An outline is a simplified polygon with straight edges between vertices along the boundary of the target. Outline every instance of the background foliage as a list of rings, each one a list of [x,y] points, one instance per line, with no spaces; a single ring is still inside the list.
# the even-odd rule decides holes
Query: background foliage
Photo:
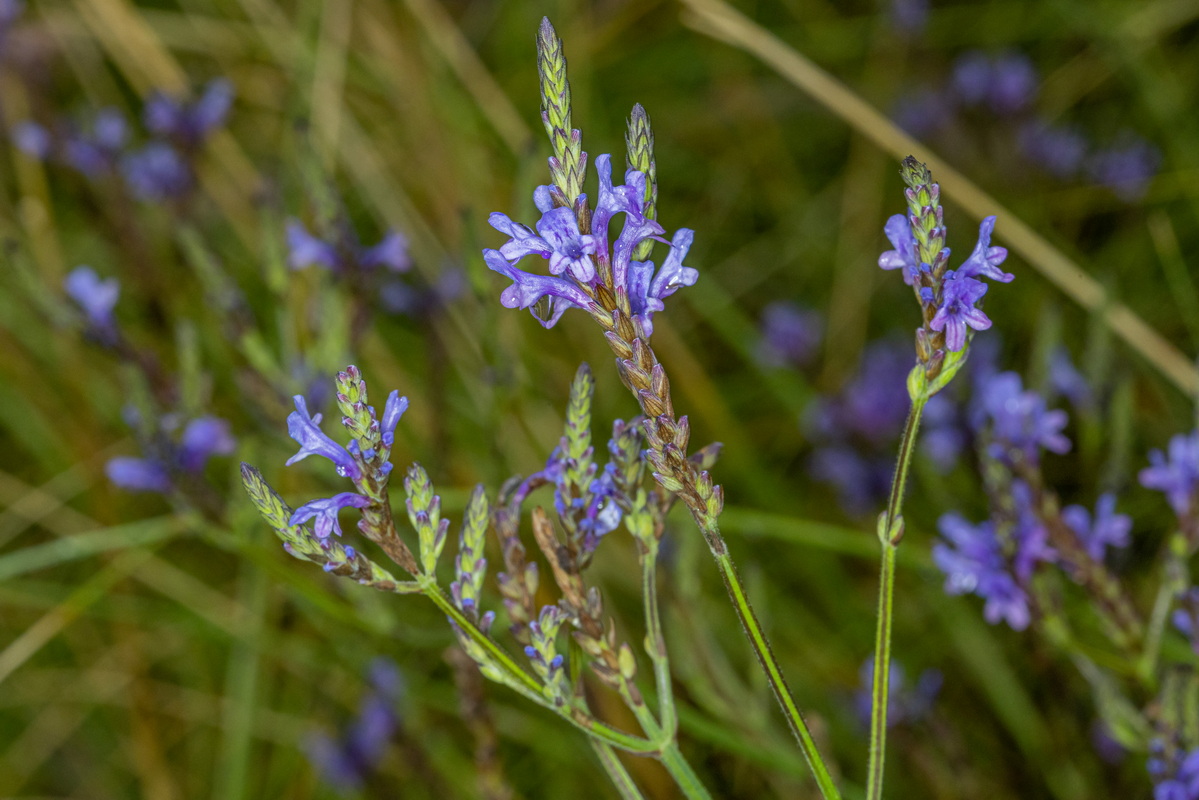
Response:
[[[294,504],[330,488],[319,469],[285,469],[287,395],[353,361],[379,392],[398,387],[413,403],[397,434],[396,463],[423,462],[456,517],[476,481],[494,490],[509,476],[537,470],[558,439],[569,381],[581,360],[595,369],[597,437],[634,411],[589,320],[569,313],[552,332],[497,304],[503,282],[484,270],[478,248],[499,244],[485,217],[493,209],[532,219],[531,188],[545,179],[532,39],[542,13],[550,15],[567,46],[576,120],[589,153],[622,152],[624,119],[636,101],[654,118],[663,225],[697,229],[690,261],[702,277],[655,318],[655,342],[698,443],[726,443],[715,475],[727,487],[724,526],[797,695],[850,788],[864,777],[865,737],[851,702],[874,627],[877,556],[871,515],[848,516],[804,466],[811,448],[799,419],[814,396],[835,393],[854,373],[866,343],[892,334],[905,341],[916,321],[903,286],[876,267],[884,220],[903,203],[895,158],[760,62],[689,27],[696,18],[672,2],[294,0],[36,0],[0,43],[0,123],[115,106],[134,114],[153,88],[180,92],[225,75],[237,89],[229,125],[203,151],[198,199],[183,215],[244,295],[282,377],[274,383],[251,378],[256,354],[228,336],[228,318],[181,241],[177,209],[118,199],[118,192],[0,144],[0,288],[0,795],[28,797],[331,797],[300,747],[313,730],[335,730],[354,715],[372,657],[393,657],[404,676],[400,730],[362,796],[475,797],[472,748],[444,653],[452,638],[432,606],[348,587],[283,554],[238,487],[236,458],[215,458],[207,473],[219,499],[212,514],[114,488],[103,475],[108,457],[137,453],[121,414],[138,380],[61,314],[61,278],[80,262],[121,279],[120,326],[180,378],[179,407],[232,419],[241,459],[257,462]],[[1144,195],[1131,201],[1085,179],[1059,180],[1021,158],[1014,122],[967,114],[926,144],[1189,355],[1199,343],[1199,304],[1187,257],[1199,235],[1199,123],[1190,106],[1199,73],[1199,7],[1174,0],[935,3],[922,33],[902,34],[886,9],[866,3],[742,2],[739,8],[888,115],[919,87],[945,85],[955,58],[969,49],[1026,53],[1042,75],[1035,112],[1110,143],[1129,130],[1160,149],[1163,167]],[[928,556],[937,516],[952,508],[982,513],[983,498],[966,464],[945,476],[925,466],[916,470],[897,594],[896,656],[912,674],[936,666],[946,679],[930,718],[892,734],[890,796],[1029,798],[1148,797],[1142,756],[1106,763],[1094,752],[1092,693],[1070,665],[1027,635],[984,623],[976,598],[947,598]],[[1063,344],[1106,400],[1071,423],[1075,452],[1046,462],[1065,500],[1090,504],[1098,489],[1114,489],[1137,521],[1123,570],[1148,563],[1171,522],[1162,499],[1134,484],[1146,450],[1193,424],[1192,400],[1040,274],[1039,265],[1014,256],[1005,265],[1018,279],[989,300],[1004,364],[1043,384],[1051,351]],[[715,792],[726,797],[803,796],[811,782],[742,640],[700,539],[682,514],[670,535],[665,615],[683,704],[683,745]],[[353,352],[338,319],[350,293],[317,269],[292,273],[279,292],[268,267],[283,249],[283,216],[311,217],[304,173],[331,175],[365,241],[392,226],[408,235],[419,283],[462,269],[466,288],[439,313],[376,316]],[[522,797],[611,797],[583,739],[499,687],[489,687],[508,778]],[[823,311],[826,331],[817,360],[804,371],[765,366],[755,357],[761,308],[781,298]],[[608,600],[638,642],[636,559],[628,538],[611,538],[596,556]],[[946,192],[951,246],[966,253],[976,221]],[[670,785],[652,764],[629,762],[653,796],[670,796]]]

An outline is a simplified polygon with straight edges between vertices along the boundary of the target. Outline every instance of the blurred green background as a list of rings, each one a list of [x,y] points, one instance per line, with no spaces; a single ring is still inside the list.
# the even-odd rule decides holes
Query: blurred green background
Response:
[[[444,654],[453,637],[435,610],[421,599],[375,595],[286,556],[241,493],[236,461],[253,461],[293,505],[343,489],[311,461],[285,471],[287,396],[350,362],[361,366],[379,402],[394,387],[411,399],[392,460],[425,464],[456,519],[471,487],[538,470],[559,437],[569,381],[581,360],[596,370],[596,439],[636,412],[596,328],[583,314],[569,314],[551,331],[497,303],[506,282],[485,270],[478,249],[503,242],[485,223],[491,210],[533,223],[532,187],[546,181],[533,34],[546,13],[566,43],[576,122],[589,154],[622,153],[625,116],[640,101],[654,120],[662,224],[697,230],[689,261],[701,277],[655,318],[655,344],[697,442],[726,444],[715,474],[727,491],[726,533],[796,694],[852,797],[863,778],[867,740],[851,709],[860,665],[873,646],[877,559],[871,515],[846,516],[831,490],[808,474],[802,410],[852,377],[866,343],[893,333],[906,340],[919,318],[906,287],[876,266],[885,218],[903,209],[893,130],[872,129],[841,100],[821,102],[751,54],[704,34],[712,26],[679,3],[650,1],[222,0],[35,0],[0,41],[0,112],[3,125],[114,106],[135,114],[152,89],[183,92],[225,75],[237,89],[228,125],[202,151],[199,194],[188,210],[131,201],[109,187],[0,145],[0,615],[0,797],[338,797],[309,765],[301,745],[313,730],[335,731],[354,715],[373,656],[393,657],[405,678],[400,730],[360,797],[475,797],[473,747]],[[1199,237],[1198,3],[1178,0],[934,2],[920,31],[900,31],[887,4],[785,0],[736,7],[886,116],[921,89],[946,86],[955,59],[970,49],[1024,53],[1041,75],[1034,113],[1106,144],[1134,134],[1159,149],[1162,165],[1143,196],[1129,200],[1081,176],[1066,181],[1028,164],[1013,119],[968,113],[925,139],[926,148],[1003,206],[995,240],[1015,251],[1005,266],[1018,277],[987,298],[1005,365],[1043,382],[1050,352],[1063,344],[1106,400],[1071,424],[1075,452],[1048,465],[1065,499],[1090,504],[1097,490],[1116,490],[1136,522],[1127,571],[1148,565],[1170,522],[1164,502],[1134,484],[1146,450],[1193,426],[1193,377],[1173,380],[1112,332],[1093,293],[1085,305],[1044,277],[1048,257],[1004,226],[1019,221],[1068,259],[1067,277],[1090,279],[1165,337],[1146,344],[1151,359],[1189,358],[1199,340],[1199,303],[1188,256]],[[928,554],[937,516],[953,508],[981,517],[985,501],[967,466],[947,475],[918,467],[898,585],[895,654],[911,674],[936,666],[946,681],[930,719],[892,732],[889,797],[1081,798],[1150,796],[1142,755],[1109,764],[1095,755],[1091,691],[1065,659],[1029,635],[985,624],[976,598],[947,598]],[[683,748],[719,797],[808,797],[815,790],[752,660],[700,538],[681,514],[670,536],[665,610],[683,715]],[[121,413],[142,379],[73,326],[60,297],[63,275],[82,262],[121,280],[120,327],[175,376],[180,408],[230,418],[240,450],[209,465],[213,506],[200,509],[113,488],[102,471],[108,457],[138,453]],[[304,174],[329,176],[367,242],[392,227],[408,235],[418,283],[463,269],[467,288],[436,315],[375,314],[352,348],[343,319],[354,292],[315,269],[276,278],[285,216],[312,217]],[[506,690],[488,685],[506,775],[520,797],[614,797],[583,738]],[[826,332],[816,361],[804,370],[763,366],[755,357],[761,308],[782,298],[823,312]],[[594,572],[630,641],[640,641],[636,557],[628,537],[614,536],[601,547]],[[262,352],[237,339],[185,228],[247,297],[242,323],[262,333]],[[943,198],[954,253],[968,254],[978,220],[946,184]],[[628,761],[652,798],[674,796],[656,764]],[[279,380],[251,377],[266,362]]]

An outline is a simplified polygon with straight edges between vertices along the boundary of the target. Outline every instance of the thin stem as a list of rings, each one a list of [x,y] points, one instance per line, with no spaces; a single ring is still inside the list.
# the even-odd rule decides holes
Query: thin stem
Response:
[[[920,422],[927,398],[923,395],[914,399],[906,421],[900,445],[898,461],[886,510],[879,520],[878,533],[882,550],[879,593],[879,610],[873,667],[871,727],[867,787],[867,800],[879,800],[882,796],[889,694],[894,579],[897,551],[904,532],[902,513],[902,504]]]
[[[644,800],[644,797],[631,776],[612,747],[594,738],[587,737],[598,759],[623,800]]]
[[[719,530],[716,519],[709,516],[697,517],[696,521],[708,542],[719,544],[719,552],[714,548],[713,553],[739,620],[780,706],[824,797],[828,800],[839,800],[841,796],[819,752],[813,737],[794,699],[753,609]]]
[[[660,761],[670,774],[685,796],[690,800],[711,800],[712,796],[700,781],[688,763],[683,757],[677,743],[672,740],[664,746],[660,757]]]
[[[660,725],[673,739],[677,731],[677,713],[674,702],[670,665],[661,623],[656,579],[657,548],[655,544],[642,558],[642,587],[648,641],[655,674],[655,681],[658,698]]]
[[[617,748],[641,755],[659,756],[661,748],[657,743],[625,732],[601,722],[577,707],[559,707],[547,701],[543,693],[541,684],[535,678],[513,661],[510,655],[493,640],[485,634],[459,609],[449,599],[441,588],[430,580],[426,579],[425,593],[447,616],[494,660],[495,664],[509,674],[514,682],[510,685],[524,696],[553,711],[589,735]]]

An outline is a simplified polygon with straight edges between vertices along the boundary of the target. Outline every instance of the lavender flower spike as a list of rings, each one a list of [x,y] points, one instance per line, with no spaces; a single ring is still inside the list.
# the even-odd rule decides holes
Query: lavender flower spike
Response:
[[[294,512],[289,520],[290,525],[300,525],[315,517],[315,535],[322,540],[326,539],[334,532],[340,537],[342,533],[338,519],[338,512],[344,508],[364,508],[372,503],[369,498],[352,492],[344,492],[328,498],[314,500],[300,507]]]
[[[322,432],[319,427],[322,415],[311,416],[308,411],[305,398],[301,395],[295,395],[294,400],[297,411],[290,413],[287,420],[289,434],[301,447],[299,451],[287,461],[285,465],[291,465],[313,454],[327,458],[335,464],[339,475],[355,480],[361,477],[361,469],[349,452],[335,442]]]

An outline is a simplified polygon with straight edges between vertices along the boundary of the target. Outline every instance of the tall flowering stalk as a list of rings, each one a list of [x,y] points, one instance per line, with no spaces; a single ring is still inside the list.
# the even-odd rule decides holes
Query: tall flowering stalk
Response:
[[[965,364],[973,332],[990,328],[991,321],[976,305],[989,289],[979,276],[1010,283],[1014,276],[999,269],[1008,252],[989,243],[996,217],[986,217],[980,226],[979,237],[972,254],[955,270],[951,271],[939,188],[927,167],[910,156],[901,163],[908,214],[891,216],[884,230],[895,249],[881,254],[878,265],[884,269],[901,269],[905,284],[911,286],[922,313],[922,322],[915,335],[917,363],[909,374],[907,384],[911,405],[900,443],[898,459],[886,510],[879,517],[877,531],[882,551],[878,616],[873,677],[867,797],[874,800],[882,797],[889,691],[894,580],[897,550],[904,534],[902,504],[922,414],[930,398],[947,385]]]
[[[656,181],[650,121],[641,106],[634,107],[626,134],[628,168],[622,185],[613,184],[610,155],[599,155],[594,162],[599,186],[593,207],[579,186],[588,155],[581,151],[581,134],[570,126],[570,94],[562,43],[546,18],[537,37],[543,120],[554,152],[549,160],[551,184],[537,188],[533,199],[542,216],[533,230],[500,213],[491,214],[490,224],[511,238],[497,250],[487,249],[483,254],[488,267],[513,281],[500,297],[504,307],[529,308],[545,327],[552,327],[569,308],[582,308],[600,325],[616,359],[618,373],[642,409],[647,461],[658,484],[686,505],[714,557],[742,626],[811,768],[824,798],[840,797],[753,610],[718,525],[724,494],[705,468],[704,457],[689,457],[689,421],[675,413],[666,369],[652,349],[653,313],[663,310],[665,298],[698,280],[698,271],[683,264],[693,239],[693,231],[681,228],[668,240],[656,218]],[[531,254],[548,261],[549,276],[520,270],[516,265]],[[669,246],[660,268],[647,259],[655,241]],[[610,225],[618,214],[625,215],[620,233],[610,242]]]

